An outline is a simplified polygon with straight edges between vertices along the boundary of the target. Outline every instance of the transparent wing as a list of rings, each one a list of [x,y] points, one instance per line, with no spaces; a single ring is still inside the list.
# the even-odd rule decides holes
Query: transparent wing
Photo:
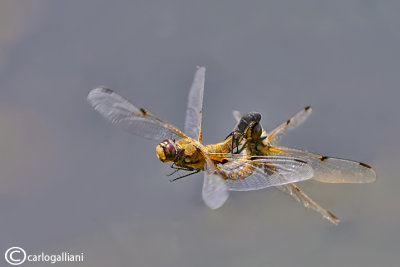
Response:
[[[205,67],[199,67],[196,72],[194,78],[191,88],[189,92],[188,101],[185,120],[184,128],[184,132],[191,138],[196,140],[201,141],[201,135],[202,113],[202,108],[204,87],[205,75]]]
[[[277,127],[268,134],[268,137],[264,140],[264,144],[276,144],[284,133],[296,127],[306,120],[308,117],[312,112],[312,107],[308,106],[296,114],[291,118]]]
[[[243,159],[233,160],[227,163],[218,165],[217,168],[219,173],[225,178],[225,182],[229,190],[234,191],[245,191],[256,190],[268,187],[286,184],[310,179],[313,175],[313,169],[305,162],[296,158],[282,157],[259,156],[261,157],[252,157],[252,159]]]
[[[324,218],[328,220],[332,223],[336,225],[340,222],[340,218],[339,220],[334,214],[327,210],[322,207],[302,191],[294,184],[287,184],[279,186],[275,187],[277,188],[283,192],[288,194],[294,199],[304,205],[304,207],[309,208],[321,214]]]
[[[233,110],[232,113],[233,116],[236,122],[236,124],[234,128],[233,127],[234,131],[237,127],[239,123],[242,116],[241,112],[237,110]]]
[[[313,179],[321,182],[330,183],[370,183],[376,181],[376,173],[371,167],[363,163],[354,161],[330,157],[325,156],[291,148],[281,147],[270,147],[268,151],[268,155],[276,155],[293,157],[298,158],[308,163],[313,168],[314,174]]]
[[[97,88],[90,91],[87,98],[88,102],[105,118],[113,123],[118,125],[129,132],[149,139],[158,140],[184,138],[187,136],[174,126],[160,119],[142,108],[138,108],[125,99],[109,89],[103,88]]]
[[[208,207],[212,209],[216,209],[220,207],[225,203],[228,198],[229,194],[226,185],[224,181],[220,176],[215,173],[215,167],[213,163],[206,157],[206,170],[204,173],[204,179],[202,191],[202,196],[203,200]]]
[[[224,182],[222,178],[219,175],[215,174],[210,174],[206,172],[205,172],[204,176],[204,180],[202,192],[202,196],[203,200],[208,207],[212,209],[216,209],[221,207],[226,201],[227,200],[229,195],[228,194],[227,187]]]

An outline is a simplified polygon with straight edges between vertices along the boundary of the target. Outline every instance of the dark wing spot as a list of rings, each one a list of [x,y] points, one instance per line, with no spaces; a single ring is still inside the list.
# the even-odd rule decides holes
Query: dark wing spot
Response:
[[[289,125],[291,121],[290,119],[288,120],[287,120],[286,124]]]
[[[305,106],[305,111],[309,110],[311,107],[312,106],[307,106],[306,108]]]
[[[322,156],[319,158],[322,162],[323,161],[329,158],[330,157]]]
[[[299,159],[294,159],[294,161],[299,162],[305,164],[307,164],[307,162],[303,160]]]
[[[140,110],[143,116],[144,114],[144,117],[147,113],[147,111],[145,109],[141,108],[140,109]]]
[[[101,88],[101,91],[104,93],[108,93],[109,94],[113,93],[113,90],[106,88]]]
[[[359,165],[360,165],[367,168],[372,169],[372,167],[364,163],[360,162],[359,161]]]

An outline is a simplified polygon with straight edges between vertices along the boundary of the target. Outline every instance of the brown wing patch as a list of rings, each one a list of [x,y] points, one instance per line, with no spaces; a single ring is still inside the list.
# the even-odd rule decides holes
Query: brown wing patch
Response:
[[[303,160],[295,158],[293,158],[294,161],[299,162],[305,164],[307,164],[307,162]]]

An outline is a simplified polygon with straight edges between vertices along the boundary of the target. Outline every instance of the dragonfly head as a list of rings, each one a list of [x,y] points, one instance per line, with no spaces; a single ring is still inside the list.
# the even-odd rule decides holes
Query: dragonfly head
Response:
[[[177,147],[174,140],[167,139],[163,141],[158,145],[157,145],[156,149],[157,157],[163,162],[174,161],[177,155]]]
[[[261,136],[262,132],[262,128],[260,124],[261,117],[261,113],[252,112],[248,113],[243,116],[242,117],[237,127],[237,131],[238,131],[242,134],[244,138],[249,139],[257,139]]]

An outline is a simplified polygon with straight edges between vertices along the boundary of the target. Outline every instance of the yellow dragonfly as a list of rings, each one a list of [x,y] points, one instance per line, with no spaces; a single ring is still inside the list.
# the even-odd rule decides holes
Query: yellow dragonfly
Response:
[[[372,167],[364,163],[325,156],[291,148],[275,146],[283,134],[301,124],[312,112],[312,107],[306,107],[291,118],[268,133],[262,127],[260,123],[261,117],[260,113],[249,113],[242,116],[238,111],[234,111],[233,115],[237,121],[237,126],[234,132],[232,142],[237,145],[235,153],[240,153],[239,159],[225,164],[221,168],[225,171],[240,178],[247,176],[250,169],[247,161],[242,162],[246,157],[255,160],[266,156],[270,157],[277,156],[283,157],[296,158],[305,162],[312,167],[313,171],[312,179],[320,182],[329,183],[370,183],[376,181],[376,174]],[[333,214],[319,205],[308,196],[296,185],[292,183],[277,186],[277,188],[291,196],[306,207],[310,208],[318,212],[325,218],[334,224],[338,224],[340,220]],[[238,187],[234,184],[228,184],[228,190],[237,190],[241,191],[243,187]]]
[[[202,108],[205,74],[205,67],[200,67],[196,72],[189,94],[184,127],[184,131],[161,119],[147,110],[136,106],[110,89],[104,88],[97,88],[90,91],[87,98],[89,102],[103,117],[131,133],[160,142],[156,147],[157,156],[163,162],[173,162],[172,168],[179,170],[189,171],[189,174],[173,179],[175,180],[204,170],[204,179],[202,191],[202,197],[206,205],[212,209],[220,208],[228,198],[228,187],[226,182],[235,179],[229,172],[219,168],[232,160],[231,150],[235,149],[235,142],[239,137],[234,133],[221,143],[205,145],[201,144],[202,136]],[[251,183],[254,176],[259,180],[264,178],[264,187],[274,186],[306,180],[312,178],[312,168],[303,161],[292,158],[276,156],[266,156],[250,162],[254,167],[252,173],[242,179],[248,181],[247,185],[242,185],[246,189],[251,188],[256,189],[257,185]],[[266,164],[273,167],[266,172]],[[233,160],[237,160],[238,156],[234,155]]]

